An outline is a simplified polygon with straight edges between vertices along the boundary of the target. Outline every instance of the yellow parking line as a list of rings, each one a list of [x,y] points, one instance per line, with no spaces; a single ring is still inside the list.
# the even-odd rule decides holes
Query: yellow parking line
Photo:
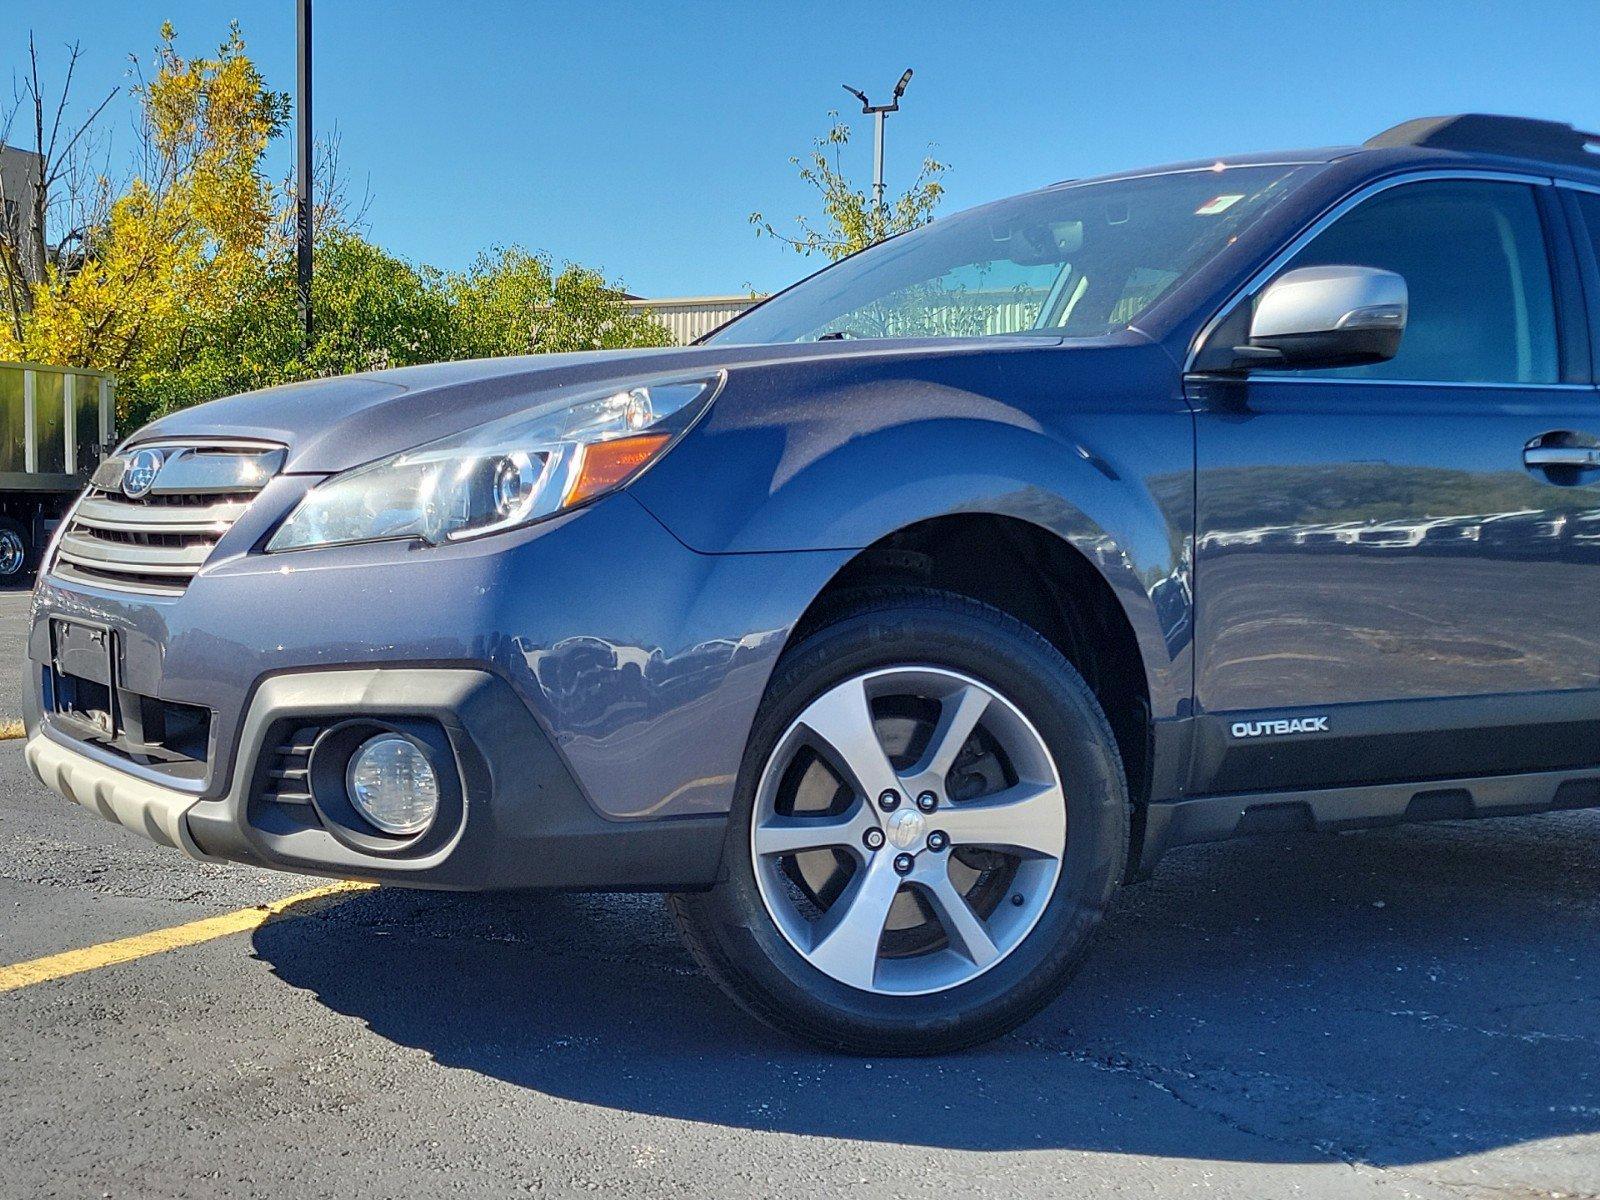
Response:
[[[372,884],[342,881],[265,904],[146,933],[0,967],[0,994],[32,985],[189,946],[257,928],[297,905],[371,888]]]

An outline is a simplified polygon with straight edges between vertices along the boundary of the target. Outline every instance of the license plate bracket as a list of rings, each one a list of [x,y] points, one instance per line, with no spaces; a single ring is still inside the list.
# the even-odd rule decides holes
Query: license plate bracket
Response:
[[[116,696],[116,633],[111,627],[53,617],[51,624],[52,664],[55,674],[54,709],[60,715],[87,723],[104,736],[115,736],[118,727]]]
[[[54,663],[58,671],[108,687],[113,685],[115,649],[115,632],[107,627],[58,618],[52,621]]]

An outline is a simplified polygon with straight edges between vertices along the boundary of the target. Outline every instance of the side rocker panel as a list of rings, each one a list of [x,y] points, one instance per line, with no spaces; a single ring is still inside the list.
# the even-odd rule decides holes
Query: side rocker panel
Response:
[[[1248,835],[1335,831],[1444,820],[1457,820],[1600,808],[1600,769],[1577,770],[1326,789],[1213,796],[1149,805],[1139,872],[1146,875],[1166,851],[1184,845],[1224,840]]]

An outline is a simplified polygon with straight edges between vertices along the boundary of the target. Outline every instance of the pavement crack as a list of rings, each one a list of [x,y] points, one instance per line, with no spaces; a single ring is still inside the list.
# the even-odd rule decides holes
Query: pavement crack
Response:
[[[1222,1090],[1210,1084],[1199,1072],[1168,1066],[1114,1053],[1097,1053],[1053,1046],[1041,1039],[1017,1039],[1023,1043],[1096,1070],[1131,1075],[1152,1086],[1180,1105],[1244,1135],[1298,1150],[1309,1148],[1324,1160],[1342,1163],[1351,1168],[1375,1166],[1356,1153],[1326,1139],[1295,1138],[1256,1127],[1225,1111],[1184,1093],[1177,1084],[1186,1084],[1225,1100]],[[1242,1079],[1266,1079],[1281,1085],[1288,1081],[1268,1072],[1248,1072],[1217,1066],[1210,1073]]]

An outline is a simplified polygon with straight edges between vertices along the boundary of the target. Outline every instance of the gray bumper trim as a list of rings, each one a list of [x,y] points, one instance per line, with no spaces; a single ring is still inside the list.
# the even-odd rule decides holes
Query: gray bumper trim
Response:
[[[202,853],[189,833],[186,816],[198,799],[193,795],[171,789],[131,776],[116,768],[95,761],[36,733],[25,746],[25,760],[37,778],[46,786],[99,815],[164,846],[181,850],[193,858],[206,861],[221,861]]]
[[[228,792],[210,800],[131,775],[37,732],[27,746],[27,761],[45,785],[138,834],[203,860],[240,862],[293,872],[433,888],[476,890],[543,888],[586,890],[684,891],[708,887],[718,878],[727,814],[617,820],[605,817],[589,802],[526,706],[501,679],[472,668],[393,667],[298,672],[266,678],[248,708]],[[454,757],[464,796],[460,822],[447,841],[415,852],[380,856],[344,844],[317,823],[290,826],[252,818],[252,799],[265,750],[277,727],[362,715],[427,718],[438,723]]]

